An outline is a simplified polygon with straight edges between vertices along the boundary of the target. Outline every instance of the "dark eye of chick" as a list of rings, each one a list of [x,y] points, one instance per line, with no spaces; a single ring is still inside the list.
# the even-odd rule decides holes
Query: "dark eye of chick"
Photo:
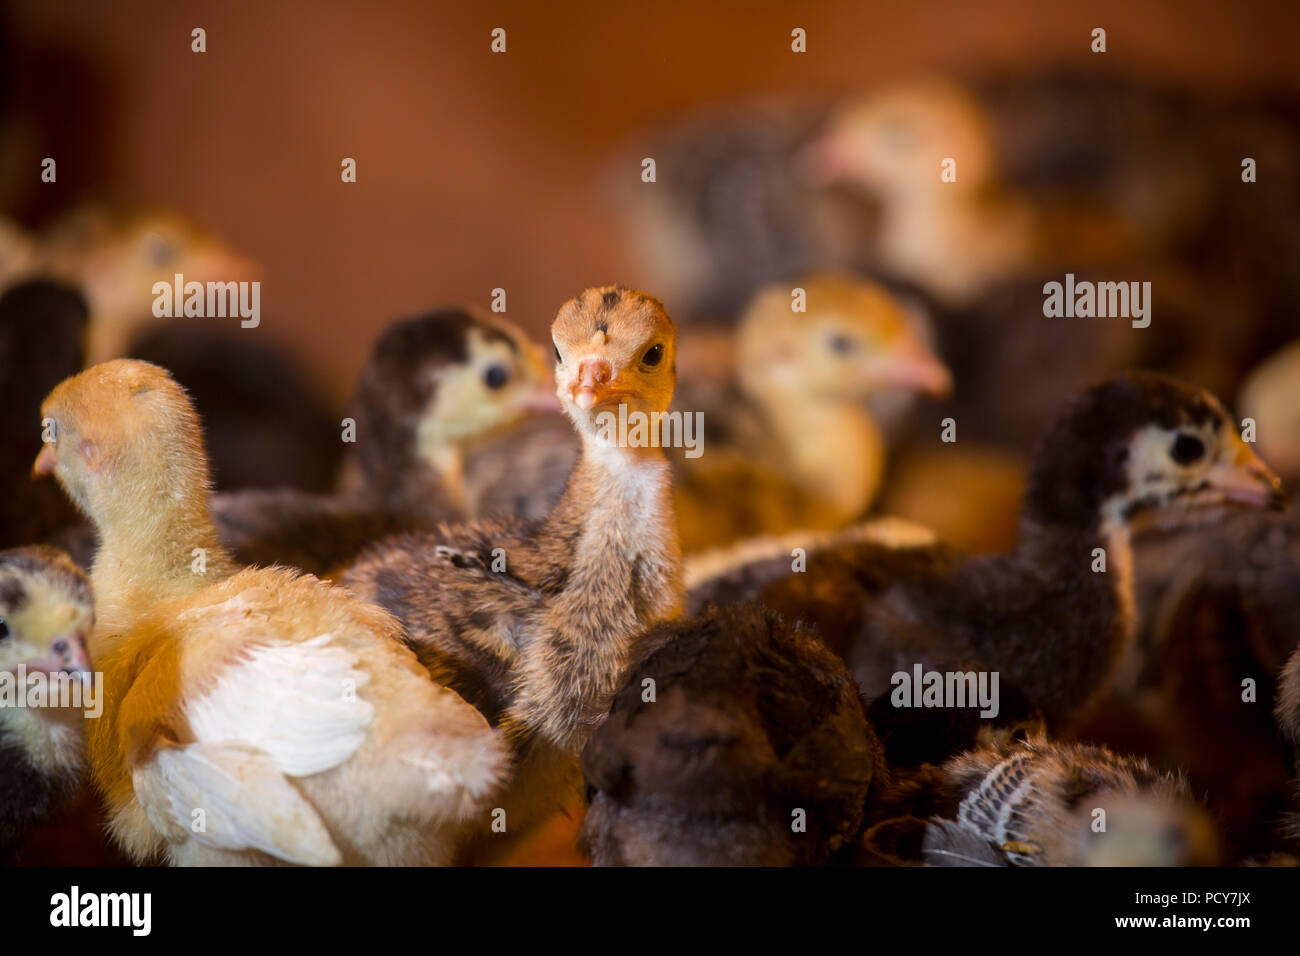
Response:
[[[553,345],[554,349],[555,358],[558,363],[563,363],[563,359],[557,345]]]
[[[151,264],[155,266],[165,266],[175,258],[175,247],[171,242],[160,237],[151,237],[147,253]]]
[[[10,634],[10,630],[8,625],[3,618],[0,618],[0,641],[8,638]]]
[[[642,363],[651,367],[656,366],[661,362],[663,355],[663,348],[662,344],[656,344],[648,349],[643,357]]]
[[[1180,465],[1189,465],[1201,459],[1205,452],[1205,446],[1201,439],[1194,435],[1186,433],[1180,433],[1175,438],[1170,451],[1171,458]]]
[[[836,333],[832,333],[829,338],[828,343],[830,349],[834,352],[841,355],[853,352],[856,348],[856,343],[848,337],[842,334]]]
[[[493,365],[484,370],[483,379],[488,388],[495,390],[502,388],[507,382],[509,378],[509,374],[506,368],[501,365]]]

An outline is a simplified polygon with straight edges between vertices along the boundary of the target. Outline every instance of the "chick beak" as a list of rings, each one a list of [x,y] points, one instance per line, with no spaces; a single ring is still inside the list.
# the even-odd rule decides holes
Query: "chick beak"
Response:
[[[1208,477],[1209,487],[1223,496],[1228,501],[1262,509],[1283,510],[1286,500],[1281,481],[1257,455],[1244,443],[1239,443],[1232,460],[1218,462],[1210,469]]]
[[[51,642],[49,653],[42,657],[28,662],[26,666],[29,672],[41,671],[50,674],[66,673],[83,677],[90,675],[90,661],[81,637],[75,633],[59,637]]]
[[[562,407],[557,396],[552,379],[548,376],[533,389],[523,400],[523,407],[526,412],[537,413],[545,413],[560,412]]]
[[[570,385],[570,394],[573,402],[579,409],[588,410],[609,400],[618,391],[611,386],[612,368],[609,362],[602,358],[588,358],[580,362],[576,375]]]
[[[846,151],[839,143],[837,137],[832,134],[827,134],[804,147],[795,157],[795,164],[800,176],[808,183],[815,186],[831,186],[847,178],[850,166],[847,160]]]
[[[57,458],[52,444],[45,443],[32,465],[31,476],[34,479],[52,474],[57,464]]]
[[[910,342],[888,354],[881,368],[882,383],[886,386],[906,388],[936,397],[944,397],[951,392],[953,384],[951,373],[945,364],[932,352],[919,342]]]

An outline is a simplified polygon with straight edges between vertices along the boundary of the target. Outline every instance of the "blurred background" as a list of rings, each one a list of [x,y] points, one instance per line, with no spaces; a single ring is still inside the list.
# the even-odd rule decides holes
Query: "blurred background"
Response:
[[[978,73],[1068,65],[1181,83],[1217,92],[1300,85],[1293,50],[1300,14],[1294,4],[1194,2],[861,2],[693,4],[568,2],[556,8],[529,3],[384,2],[360,8],[348,2],[169,3],[164,0],[9,0],[3,7],[4,126],[0,146],[0,211],[33,228],[86,200],[109,198],[176,208],[260,264],[264,271],[261,334],[287,343],[338,402],[344,400],[369,342],[390,318],[444,303],[488,303],[492,288],[507,288],[509,317],[540,335],[560,301],[589,284],[645,281],[601,191],[612,155],[637,132],[693,110],[775,92],[849,93],[920,72]],[[57,157],[58,185],[39,183],[39,161]],[[358,160],[358,183],[340,183],[340,160],[348,155]],[[1091,54],[1089,33],[1096,26],[1108,28],[1108,52]],[[507,54],[490,53],[490,30],[507,28]],[[807,29],[808,53],[790,52],[790,29]],[[190,52],[190,30],[207,29],[207,53]]]

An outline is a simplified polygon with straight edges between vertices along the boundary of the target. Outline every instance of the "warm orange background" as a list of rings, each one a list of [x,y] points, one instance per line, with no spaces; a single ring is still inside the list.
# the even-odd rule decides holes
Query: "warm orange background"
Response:
[[[495,3],[111,0],[16,0],[7,7],[9,70],[30,141],[7,151],[6,168],[18,157],[34,187],[16,193],[7,168],[4,201],[30,224],[90,193],[176,205],[264,264],[262,333],[285,341],[338,391],[346,390],[376,329],[394,315],[454,301],[486,304],[493,286],[508,289],[509,315],[539,333],[562,298],[592,283],[639,281],[596,185],[602,164],[633,129],[697,105],[773,90],[846,90],[921,70],[1101,62],[1088,49],[1093,26],[1109,30],[1104,67],[1230,88],[1269,82],[1300,85],[1294,49],[1300,10],[1288,3],[1003,0],[999,2],[670,3],[656,2]],[[58,186],[37,185],[39,156],[58,158]],[[808,30],[808,54],[791,54],[788,34],[795,25]],[[345,186],[338,176],[344,155],[359,162],[359,183]],[[508,53],[489,52],[489,32],[498,25],[508,30]],[[190,53],[190,29],[207,29],[208,53]]]

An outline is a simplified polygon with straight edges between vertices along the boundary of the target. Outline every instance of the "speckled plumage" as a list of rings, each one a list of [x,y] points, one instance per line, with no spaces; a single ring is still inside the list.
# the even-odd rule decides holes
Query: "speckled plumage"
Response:
[[[679,613],[682,600],[680,557],[671,503],[669,466],[660,449],[608,445],[596,436],[595,407],[579,404],[585,390],[608,388],[633,410],[666,409],[672,397],[674,328],[659,301],[621,286],[588,291],[560,307],[552,332],[561,360],[557,367],[558,393],[583,440],[583,453],[558,504],[545,519],[534,522],[501,520],[442,526],[432,533],[406,536],[376,546],[350,567],[341,580],[359,595],[388,609],[404,624],[411,645],[434,676],[463,694],[502,730],[515,751],[515,770],[504,803],[511,837],[579,792],[578,753],[603,715],[643,628]],[[652,368],[639,359],[658,345],[662,359]],[[604,380],[592,370],[604,362]]]
[[[581,839],[596,865],[824,865],[852,841],[862,822],[869,793],[888,777],[883,756],[850,673],[814,634],[754,605],[710,609],[698,617],[659,626],[646,635],[648,656],[631,668],[605,722],[586,745],[582,761],[590,802]],[[802,810],[807,828],[795,830],[796,812]]]
[[[881,800],[877,813],[908,811],[910,816],[889,818],[873,826],[864,839],[866,848],[896,862],[917,862],[940,866],[1061,866],[1212,865],[1218,861],[1217,837],[1211,820],[1180,777],[1157,772],[1145,759],[1117,755],[1103,747],[1055,742],[1033,728],[986,735],[980,746],[902,782]]]

